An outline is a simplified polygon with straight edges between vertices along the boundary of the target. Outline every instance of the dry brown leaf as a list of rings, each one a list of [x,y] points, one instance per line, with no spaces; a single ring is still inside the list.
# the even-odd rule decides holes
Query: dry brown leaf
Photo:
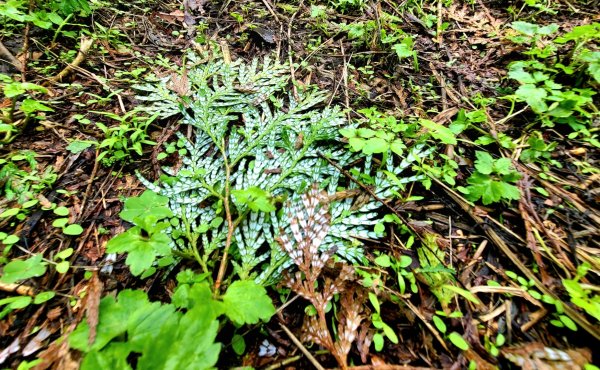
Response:
[[[591,352],[588,348],[584,348],[567,350],[561,350],[544,346],[542,343],[536,342],[517,346],[501,349],[501,353],[506,359],[519,366],[524,370],[576,370],[583,369],[584,366],[591,361]]]
[[[95,341],[96,331],[98,323],[99,315],[99,310],[100,298],[102,293],[103,285],[101,281],[99,280],[97,271],[94,271],[92,277],[90,281],[88,293],[86,301],[86,313],[87,317],[86,320],[89,326],[89,336],[88,340],[90,345]]]

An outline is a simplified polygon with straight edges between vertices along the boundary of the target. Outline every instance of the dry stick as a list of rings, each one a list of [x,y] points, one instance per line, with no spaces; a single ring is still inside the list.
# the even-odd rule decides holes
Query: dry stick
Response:
[[[12,65],[20,71],[18,72],[23,72],[24,68],[20,61],[15,57],[12,54],[4,45],[0,40],[0,57],[4,57],[8,63],[9,62]]]
[[[561,300],[542,283],[532,271],[525,266],[525,265],[500,236],[491,228],[488,227],[483,229],[487,235],[518,268],[528,279],[532,280],[538,289],[543,293],[551,297],[556,301],[560,301],[566,314],[577,324],[597,339],[600,340],[600,329],[589,323],[585,318],[572,308]],[[445,189],[448,194],[458,205],[474,219],[477,224],[484,224],[486,220],[474,212],[473,208],[459,195],[440,181],[432,177],[432,180]]]
[[[60,82],[64,78],[70,74],[74,68],[78,66],[85,60],[87,53],[93,44],[94,40],[92,38],[88,38],[82,35],[80,44],[80,48],[76,57],[73,62],[69,64],[60,72],[55,76],[50,79],[50,82]]]
[[[436,31],[437,35],[437,42],[439,46],[441,46],[443,41],[442,34],[442,0],[438,0],[437,7],[437,26]]]
[[[273,17],[277,22],[280,22],[279,18],[273,9],[272,5],[270,4],[269,0],[263,0],[263,2]]]
[[[292,49],[292,35],[291,37],[292,24],[295,18],[300,11],[304,4],[304,0],[302,0],[299,5],[297,10],[293,14],[288,23],[287,35],[288,41],[288,56],[289,60],[290,72],[292,83],[293,95],[296,100],[299,100],[296,83],[295,73],[295,69],[293,64]],[[267,0],[264,0],[266,5],[268,6]]]
[[[22,58],[22,62],[23,68],[21,72],[23,73],[21,77],[23,83],[27,81],[27,66],[30,55],[29,50],[31,38],[30,40],[30,35],[32,24],[30,20],[26,25],[23,34]],[[30,0],[28,6],[29,14],[32,14],[36,5],[36,0]]]
[[[283,323],[279,323],[280,326],[292,341],[315,367],[319,370],[325,370],[325,369],[303,345],[300,341]]]
[[[438,331],[429,323],[423,314],[419,311],[417,307],[412,304],[409,300],[403,297],[399,296],[402,300],[409,308],[424,324],[430,331],[446,351],[450,352],[449,348],[447,347],[446,343],[440,335]]]
[[[342,40],[340,38],[340,48],[343,58],[343,72],[342,77],[344,84],[344,94],[345,98],[346,108],[349,108],[350,106],[349,96],[348,91],[348,65],[350,61],[351,57],[347,60]],[[350,113],[348,111],[348,118]]]
[[[518,208],[524,223],[526,235],[526,244],[533,254],[534,259],[539,267],[543,282],[548,282],[549,277],[547,273],[537,244],[532,229],[532,222],[528,211],[530,211],[529,207],[525,203],[524,197],[528,199],[529,191],[527,181],[528,179],[526,174],[519,182],[518,185],[520,187],[522,196],[519,201]]]
[[[16,284],[6,283],[0,282],[0,291],[10,292],[14,292],[20,295],[27,296],[35,296],[36,292],[34,288],[32,287],[20,284]]]
[[[99,161],[97,160],[99,153],[99,149],[96,149],[94,165],[93,169],[86,188],[80,208],[81,210],[79,217],[81,217],[82,214],[84,210],[86,203],[87,200],[91,192],[92,185],[96,176],[98,169],[99,165]]]

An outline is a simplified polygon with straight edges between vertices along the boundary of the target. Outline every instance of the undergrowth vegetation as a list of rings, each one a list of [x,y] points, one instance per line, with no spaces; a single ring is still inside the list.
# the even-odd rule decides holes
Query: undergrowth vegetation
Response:
[[[0,366],[10,368],[161,369],[353,367],[404,364],[417,367],[504,368],[510,363],[529,369],[540,363],[596,370],[590,349],[600,340],[598,278],[600,267],[597,152],[599,148],[600,24],[583,9],[580,19],[563,24],[584,1],[569,4],[532,0],[510,4],[459,0],[384,2],[356,0],[223,3],[188,1],[179,4],[134,0],[130,4],[80,0],[31,1],[9,0],[0,4],[1,103],[0,132],[0,292]]]

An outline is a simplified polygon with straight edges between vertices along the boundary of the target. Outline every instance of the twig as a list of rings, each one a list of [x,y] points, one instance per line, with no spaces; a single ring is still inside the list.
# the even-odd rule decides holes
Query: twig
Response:
[[[597,339],[600,340],[600,329],[592,324],[584,317],[568,305],[563,302],[558,296],[548,289],[538,278],[521,260],[510,248],[506,243],[490,226],[483,229],[487,235],[502,251],[528,279],[534,282],[535,286],[544,294],[548,295],[555,300],[561,302],[565,313],[578,325]],[[452,199],[479,224],[482,224],[486,221],[479,215],[478,215],[463,197],[459,195],[436,178],[432,177],[432,180],[445,189]]]
[[[96,149],[94,165],[90,178],[89,178],[80,208],[81,209],[80,214],[80,219],[82,213],[85,208],[86,202],[90,194],[92,185],[96,176],[98,170],[99,162],[97,159],[99,154],[99,149]]]
[[[23,72],[24,68],[21,62],[15,57],[12,54],[4,45],[0,40],[0,57],[3,57],[8,62],[21,72]]]
[[[273,17],[278,23],[281,22],[277,14],[274,10],[272,5],[271,5],[269,0],[262,0],[265,5]]]
[[[88,38],[82,35],[81,37],[80,48],[76,57],[73,62],[69,64],[60,72],[55,76],[50,79],[50,82],[60,82],[64,78],[70,74],[74,68],[78,66],[85,60],[87,53],[90,49],[93,44],[94,40],[92,38]]]
[[[223,59],[226,64],[230,64],[232,60],[231,59],[231,55],[226,41],[225,40],[221,40],[219,43],[220,47],[221,47],[221,51],[223,55]]]
[[[442,0],[438,0],[437,5],[437,20],[436,35],[438,46],[441,47],[443,41],[442,32]]]
[[[10,292],[14,292],[20,295],[27,296],[35,296],[36,293],[34,288],[26,285],[18,284],[12,284],[0,282],[0,289],[1,291]]]
[[[525,202],[530,198],[528,177],[526,174],[518,183],[522,195],[519,201],[518,208],[524,223],[527,245],[533,254],[533,256],[540,269],[542,281],[546,283],[549,281],[549,277],[546,271],[545,266],[542,260],[541,255],[532,230],[532,221],[530,217],[531,205]]]
[[[279,323],[280,326],[292,341],[315,367],[316,369],[321,370],[325,370],[325,369],[312,355],[305,347],[300,341],[283,323]]]
[[[293,62],[292,51],[293,53],[292,46],[292,35],[291,37],[292,23],[294,22],[295,18],[300,11],[304,4],[304,0],[301,0],[300,4],[298,5],[298,9],[294,13],[290,19],[288,23],[287,35],[288,41],[288,56],[289,60],[290,72],[292,83],[293,95],[296,100],[299,99],[297,90],[295,74],[295,70]],[[267,0],[263,0],[271,12],[273,13],[272,9],[269,6]],[[276,19],[278,18],[274,15]]]

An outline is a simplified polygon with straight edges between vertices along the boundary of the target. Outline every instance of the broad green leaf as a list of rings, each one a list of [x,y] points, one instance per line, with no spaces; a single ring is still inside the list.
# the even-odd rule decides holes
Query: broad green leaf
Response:
[[[159,195],[149,190],[145,190],[140,196],[128,198],[125,202],[124,209],[119,215],[124,221],[133,222],[136,217],[151,215],[155,216],[158,219],[162,219],[173,215],[171,211],[167,206],[169,200],[167,197]]]
[[[106,346],[110,341],[126,332],[128,327],[127,323],[135,312],[151,305],[145,293],[140,290],[128,290],[120,291],[116,299],[111,296],[106,296],[100,301],[99,312],[99,319],[95,341],[90,348],[88,343],[89,333],[89,328],[87,322],[82,321],[70,336],[69,341],[71,348],[86,352],[90,350],[100,350]]]
[[[260,211],[265,212],[271,212],[276,210],[276,209],[272,202],[270,194],[264,190],[256,186],[245,189],[238,190],[234,190],[230,193],[235,197],[236,202],[239,204],[244,204],[248,206],[252,211],[256,212]]]
[[[516,21],[511,23],[511,27],[515,30],[520,32],[528,36],[533,36],[537,33],[539,29],[538,25],[522,21]]]
[[[57,218],[59,219],[55,219],[52,223],[52,226],[55,227],[62,228],[66,226],[68,222],[68,218]]]
[[[66,149],[72,153],[76,154],[82,152],[86,149],[94,145],[95,145],[99,144],[95,141],[87,141],[75,140],[70,142]]]
[[[41,86],[31,83],[14,82],[5,85],[3,90],[6,98],[11,98],[16,97],[27,92],[28,90],[33,91],[38,91],[43,93],[47,93],[47,89]]]
[[[33,300],[33,298],[28,296],[17,296],[15,297],[11,297],[5,298],[0,300],[0,306],[6,305],[8,309],[12,310],[21,309],[27,307]],[[2,315],[2,318],[5,313],[3,311],[0,315]]]
[[[530,73],[524,70],[523,63],[518,62],[510,66],[508,74],[508,77],[517,81],[522,84],[534,84],[537,82]]]
[[[367,139],[362,149],[363,153],[368,155],[373,154],[384,153],[389,149],[389,145],[387,141],[381,138],[373,137],[374,138]]]
[[[45,105],[38,101],[33,99],[27,98],[21,103],[20,110],[24,112],[24,113],[28,115],[39,111],[51,112],[55,110]]]
[[[148,237],[141,234],[142,230],[138,225],[117,236],[110,240],[107,244],[107,253],[128,253],[126,260],[126,264],[130,267],[131,271],[134,276],[138,276],[152,265],[157,256],[164,256],[170,254],[171,250],[169,244],[171,240],[167,235],[160,233],[155,233]]]
[[[238,325],[249,324],[257,324],[259,320],[268,321],[275,312],[275,309],[270,298],[268,296],[264,287],[258,285],[252,281],[236,281],[231,284],[223,297],[223,300],[225,313],[232,321]]]
[[[141,356],[138,361],[137,369],[160,369],[169,370],[190,369],[194,370],[209,369],[214,367],[218,359],[221,345],[214,342],[219,329],[219,322],[205,311],[205,306],[199,305],[183,315],[180,320],[170,319],[161,326],[160,330],[153,340],[146,341]]]
[[[481,151],[476,151],[476,156],[475,167],[478,172],[485,175],[488,175],[492,173],[494,168],[494,160],[492,156],[487,152]]]
[[[115,342],[108,345],[101,351],[93,350],[86,354],[81,363],[81,370],[130,370],[133,368],[128,364],[127,357],[130,355],[131,351],[129,343]]]
[[[62,206],[54,209],[53,212],[54,213],[59,216],[67,216],[69,215],[69,211],[67,207]]]
[[[389,256],[385,254],[384,254],[375,258],[374,262],[378,265],[385,268],[386,267],[390,267],[391,265],[391,261]]]
[[[376,135],[376,131],[366,128],[359,128],[358,131],[358,135],[363,138],[370,138]]]
[[[560,314],[559,319],[564,325],[564,326],[573,331],[577,331],[578,329],[576,325],[571,318],[565,315],[561,315]]]
[[[19,214],[20,210],[19,208],[9,208],[0,214],[0,218],[2,218],[11,217],[16,215]]]
[[[1,281],[7,283],[15,283],[15,282],[27,279],[44,275],[47,267],[45,262],[42,261],[42,254],[36,254],[36,255],[26,260],[20,260],[16,259],[11,261],[4,266],[2,274],[0,278]]]
[[[454,133],[448,128],[430,120],[422,119],[418,121],[422,126],[428,129],[433,137],[437,139],[446,144],[454,145],[458,144]]]
[[[348,143],[353,151],[361,151],[365,145],[366,144],[366,140],[356,137],[351,137],[350,139],[349,137]]]
[[[493,168],[495,173],[503,175],[508,174],[513,171],[511,171],[512,164],[510,159],[508,158],[500,158],[495,161]]]
[[[374,293],[370,292],[368,294],[369,300],[377,313],[381,312],[380,311],[380,308],[379,301],[377,297]]]
[[[547,111],[548,107],[545,101],[548,94],[546,90],[542,88],[539,88],[532,84],[526,84],[520,86],[515,93],[520,100],[525,102],[530,105],[533,110],[537,113],[541,113]]]

